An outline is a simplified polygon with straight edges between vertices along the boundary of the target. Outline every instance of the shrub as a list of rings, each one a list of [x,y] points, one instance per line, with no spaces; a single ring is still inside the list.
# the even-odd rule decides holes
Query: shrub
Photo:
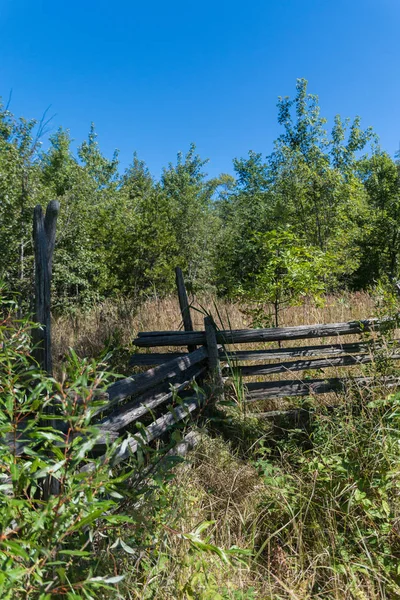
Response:
[[[111,569],[103,577],[97,574],[93,545],[100,534],[112,543],[115,530],[121,522],[130,524],[133,520],[117,511],[121,494],[121,484],[130,472],[122,472],[117,479],[111,475],[108,462],[113,450],[112,444],[106,449],[105,460],[94,457],[93,448],[99,431],[90,424],[93,411],[100,405],[94,393],[106,384],[106,375],[103,365],[79,359],[71,353],[62,381],[58,382],[40,371],[31,356],[31,330],[33,325],[28,320],[15,318],[15,304],[3,296],[0,329],[0,595],[3,600],[24,598],[44,600],[61,597],[72,600],[95,598],[107,591],[113,596],[119,596],[116,586],[123,577]],[[57,481],[61,493],[45,499],[43,491],[51,476]],[[48,409],[55,406],[57,413],[55,424],[62,424],[63,433],[59,427],[53,428]],[[90,463],[91,467],[85,472],[81,467]]]
[[[314,413],[310,435],[312,446],[306,449],[298,444],[295,429],[291,437],[280,444],[280,460],[273,461],[265,456],[257,462],[268,492],[261,511],[263,524],[269,531],[259,538],[257,555],[268,559],[268,563],[283,577],[282,564],[288,581],[290,571],[306,597],[331,598],[400,598],[399,487],[400,393],[381,399],[377,396],[362,403],[359,398],[347,397],[344,405],[332,413],[320,409]],[[278,554],[282,557],[280,567],[274,566],[274,559]],[[261,521],[257,527],[262,530]]]

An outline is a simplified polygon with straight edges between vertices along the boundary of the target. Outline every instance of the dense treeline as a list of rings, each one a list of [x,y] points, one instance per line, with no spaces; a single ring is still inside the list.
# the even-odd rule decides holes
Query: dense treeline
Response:
[[[41,128],[36,122],[16,118],[6,109],[0,107],[0,277],[29,298],[33,266],[31,232],[32,207],[56,198],[61,204],[54,269],[54,302],[59,308],[91,304],[94,300],[114,295],[166,294],[173,288],[175,265],[180,264],[192,290],[211,290],[230,295],[257,293],[276,272],[269,270],[274,258],[291,248],[290,261],[304,274],[304,260],[326,285],[364,288],[379,278],[398,278],[400,245],[399,227],[400,217],[399,166],[380,146],[372,129],[363,130],[358,117],[352,123],[337,116],[330,134],[326,132],[316,96],[307,93],[307,81],[298,80],[295,99],[281,98],[278,103],[278,120],[283,130],[268,157],[250,151],[248,157],[234,160],[235,177],[223,173],[219,178],[209,179],[205,171],[206,161],[197,156],[194,144],[165,169],[159,181],[155,180],[142,160],[135,153],[130,167],[120,174],[117,151],[110,161],[101,152],[93,125],[87,139],[73,153],[68,130],[60,129],[49,138],[49,148],[44,152],[40,145]],[[285,269],[285,262],[275,261],[279,273]]]

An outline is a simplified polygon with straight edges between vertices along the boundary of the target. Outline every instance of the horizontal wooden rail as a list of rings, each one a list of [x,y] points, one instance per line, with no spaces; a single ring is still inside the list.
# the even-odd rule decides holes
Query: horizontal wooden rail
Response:
[[[328,358],[293,361],[267,365],[261,365],[241,366],[233,367],[235,371],[239,372],[244,377],[250,376],[267,375],[278,373],[284,373],[298,371],[311,370],[336,367],[343,367],[373,363],[374,359],[371,355],[363,354],[365,355],[344,356]],[[400,359],[400,353],[389,357],[392,361]],[[224,369],[223,374],[229,377],[230,367]]]
[[[370,319],[341,323],[307,325],[301,326],[261,329],[216,331],[217,341],[221,344],[235,344],[261,342],[267,342],[337,336],[356,334],[378,330],[382,326],[387,326],[394,322],[393,320],[380,321],[376,319]],[[206,341],[205,331],[191,332],[169,331],[171,332],[143,332],[134,340],[134,344],[139,347],[184,346],[191,344],[203,345]]]
[[[343,354],[357,354],[366,353],[372,350],[379,349],[380,346],[373,343],[365,342],[357,343],[336,344],[326,345],[316,345],[292,347],[261,350],[241,350],[229,352],[222,351],[220,355],[221,359],[225,359],[231,362],[252,362],[285,358],[291,358],[311,356],[333,356]],[[394,339],[392,347],[398,347],[400,340]]]
[[[358,354],[367,352],[372,349],[376,350],[380,346],[366,342],[356,343],[321,345],[292,347],[288,348],[275,348],[264,350],[249,350],[227,351],[223,349],[220,352],[220,359],[230,362],[252,362],[304,356],[333,355],[339,355],[344,353],[351,354]],[[131,356],[130,363],[131,366],[151,366],[161,364],[178,357],[182,357],[187,356],[187,353],[178,353],[157,353],[135,354]],[[400,341],[399,339],[394,339],[392,346],[397,347]]]
[[[188,353],[174,353],[155,353],[137,354],[133,354],[130,359],[129,364],[131,366],[153,366],[165,363],[176,358],[183,357],[188,355]]]
[[[322,394],[330,392],[339,392],[344,390],[350,385],[364,386],[371,385],[375,387],[378,385],[384,385],[387,387],[392,387],[400,385],[400,379],[391,377],[381,378],[378,380],[372,377],[360,377],[358,378],[347,378],[313,379],[305,381],[293,380],[262,382],[253,382],[246,384],[246,400],[251,402],[260,400],[285,397],[294,396],[306,396],[316,394]]]
[[[181,405],[173,409],[169,412],[163,415],[144,429],[143,433],[140,434],[142,440],[134,438],[124,440],[112,459],[112,465],[114,466],[118,463],[127,458],[133,453],[143,444],[147,444],[163,435],[171,426],[188,417],[193,412],[200,407],[200,399],[196,397],[192,397],[183,401]]]
[[[184,380],[180,383],[168,384],[164,384],[155,390],[151,390],[130,402],[122,406],[118,407],[109,415],[102,420],[99,424],[101,430],[108,431],[121,431],[134,421],[163,404],[172,399],[174,395],[180,392],[189,386],[195,378],[203,374],[206,370],[206,366],[201,367],[197,365],[186,371]]]
[[[205,347],[202,347],[197,350],[183,357],[178,357],[166,363],[140,374],[119,380],[109,386],[107,390],[109,401],[107,405],[99,409],[98,412],[108,409],[117,403],[130,396],[138,395],[154,387],[165,380],[170,381],[182,372],[203,361],[207,358],[207,351]]]
[[[110,466],[115,466],[122,461],[126,459],[137,451],[140,446],[147,444],[163,435],[173,425],[183,420],[200,407],[204,400],[202,396],[192,396],[183,400],[181,404],[160,417],[148,426],[139,434],[134,437],[124,439],[114,453]],[[81,468],[81,472],[90,472],[94,470],[95,464],[91,462]],[[105,461],[104,456],[99,459]]]

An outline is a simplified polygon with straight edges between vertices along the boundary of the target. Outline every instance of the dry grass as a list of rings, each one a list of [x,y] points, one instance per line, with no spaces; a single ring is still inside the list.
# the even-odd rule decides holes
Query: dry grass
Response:
[[[98,305],[88,312],[79,312],[72,316],[63,316],[56,319],[53,324],[53,348],[55,365],[59,364],[70,346],[81,356],[98,357],[105,346],[126,348],[125,359],[135,350],[131,344],[139,331],[162,331],[183,329],[177,297],[172,296],[164,299],[150,299],[137,307],[131,300],[108,301]],[[307,302],[302,306],[290,307],[282,313],[282,326],[292,326],[319,323],[330,323],[371,318],[374,314],[374,302],[367,293],[359,292],[327,296],[323,307],[317,307],[311,302]],[[212,314],[218,327],[226,329],[241,329],[251,327],[251,320],[245,307],[237,303],[208,297],[203,298],[192,298],[192,316],[195,330],[204,329],[204,312]],[[321,373],[288,372],[284,374],[268,376],[270,380],[293,379],[301,381],[305,374],[315,377],[342,377],[350,373],[354,376],[361,375],[364,371],[358,367],[346,368],[331,368]],[[272,400],[257,404],[255,408],[262,410],[273,410],[291,405],[291,401]],[[342,336],[329,339],[334,343],[349,343],[358,341],[360,336]],[[310,340],[295,340],[282,343],[282,346],[305,346],[310,344]],[[245,349],[256,349],[271,348],[278,344],[247,344]],[[120,371],[128,373],[127,359],[118,365]],[[325,396],[324,400],[329,403],[335,400],[335,394]],[[162,352],[177,351],[177,348],[160,348]],[[261,377],[251,377],[246,381],[262,381]],[[316,343],[330,343],[328,339]]]
[[[383,482],[386,462],[378,455],[381,446],[378,441],[368,450],[368,428],[361,438],[352,413],[345,415],[342,433],[323,437],[331,467],[319,475],[304,468],[310,456],[287,431],[288,443],[282,446],[270,426],[247,417],[244,411],[233,408],[232,433],[231,442],[206,437],[184,465],[176,469],[175,481],[168,487],[169,498],[164,516],[160,516],[161,531],[156,552],[134,564],[128,561],[124,566],[127,576],[123,597],[140,600],[339,600],[387,600],[400,597],[374,557],[377,548],[368,546],[369,526],[373,532],[375,525],[371,516],[363,514],[363,504],[354,507],[354,492],[357,483],[352,475],[342,484],[341,474],[334,471],[348,445],[353,445],[355,456],[365,461],[366,468],[380,477],[380,460],[383,466]],[[55,319],[54,326],[55,353],[58,360],[71,345],[82,356],[98,356],[108,342],[130,347],[138,331],[181,329],[178,301],[172,297],[162,300],[150,300],[138,307],[128,301],[102,303],[88,313]],[[317,308],[310,303],[288,309],[282,317],[285,326],[358,320],[375,316],[373,299],[366,293],[346,294],[327,297],[325,307]],[[203,309],[213,314],[218,326],[240,330],[251,325],[240,304],[218,301],[219,321],[213,297],[195,301],[194,321],[196,329],[203,329]],[[233,561],[226,565],[212,552],[196,552],[181,534],[193,532],[199,523],[213,522],[201,537],[225,549],[236,546],[250,550],[253,556],[246,564]],[[365,534],[360,538],[366,549],[349,558],[337,555],[338,550],[347,551],[348,543],[339,522],[345,522],[350,537],[357,536],[365,521]],[[295,399],[258,403],[261,410],[291,406]],[[335,338],[336,343],[358,341],[358,335]],[[273,468],[272,475],[260,471],[260,459]],[[364,399],[360,390],[361,405],[365,406],[373,391],[366,389]],[[371,441],[375,433],[375,414],[370,414]],[[394,498],[390,498],[395,524],[398,508]],[[323,377],[334,376],[346,371],[329,369]],[[332,403],[332,395],[317,398],[319,403]],[[321,431],[329,425],[328,416],[320,418]],[[386,397],[388,390],[381,389],[374,392],[377,398]],[[307,346],[307,339],[284,345]],[[303,377],[301,373],[288,374],[286,378]],[[144,503],[144,520],[150,518]],[[273,449],[271,454],[264,449],[269,443]],[[390,460],[397,465],[395,452]],[[383,532],[382,545],[388,543]],[[241,452],[244,445],[250,452]]]
[[[385,600],[399,598],[398,589],[375,560],[376,546],[368,547],[368,536],[363,541],[366,551],[363,557],[352,556],[346,559],[345,548],[352,545],[352,539],[344,540],[340,522],[348,520],[348,536],[354,536],[365,517],[358,507],[342,505],[341,495],[357,487],[352,480],[346,486],[332,489],[324,481],[324,471],[320,474],[321,482],[317,481],[317,473],[298,472],[290,456],[263,457],[273,470],[270,476],[260,472],[255,452],[252,460],[242,460],[235,452],[231,444],[205,436],[199,447],[191,453],[186,463],[177,469],[175,479],[171,484],[166,528],[157,552],[139,585],[137,571],[128,566],[126,597],[139,600],[259,600]],[[202,541],[228,549],[236,546],[251,551],[251,558],[244,563],[235,561],[225,564],[212,552],[196,552],[182,535],[195,531],[198,525],[206,522],[210,523],[201,536]],[[367,528],[373,531],[374,525],[367,514]],[[360,448],[360,457],[369,452],[366,448]],[[307,462],[307,453],[298,452]],[[382,550],[386,542],[382,534]]]
[[[53,323],[53,342],[55,359],[60,360],[70,346],[81,356],[97,356],[103,349],[105,344],[117,336],[119,342],[124,346],[130,346],[138,331],[153,331],[180,330],[182,326],[178,301],[174,296],[163,299],[149,300],[138,306],[132,300],[107,301],[96,306],[89,312],[78,312],[74,315],[57,317]],[[338,322],[373,317],[374,304],[368,293],[358,292],[357,293],[327,296],[325,306],[318,308],[309,302],[300,307],[290,307],[282,314],[282,326],[292,326],[305,324]],[[199,330],[204,328],[204,310],[212,314],[218,326],[228,329],[239,329],[251,327],[250,320],[240,304],[208,297],[192,299],[194,328]],[[307,340],[296,342],[297,345],[307,345]],[[353,341],[351,337],[347,336],[347,342]]]

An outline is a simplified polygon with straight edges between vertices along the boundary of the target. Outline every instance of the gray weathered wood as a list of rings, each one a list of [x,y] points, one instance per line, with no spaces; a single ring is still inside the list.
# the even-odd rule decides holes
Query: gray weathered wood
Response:
[[[51,281],[52,273],[53,255],[55,247],[56,239],[56,228],[60,205],[58,201],[53,200],[48,203],[46,210],[44,221],[44,226],[46,235],[47,243],[47,263],[49,278]]]
[[[179,302],[184,328],[185,331],[189,332],[193,331],[193,325],[191,316],[190,311],[190,307],[182,271],[180,267],[176,267],[175,271],[176,277],[176,282]],[[196,350],[196,345],[192,345],[188,344],[188,351],[191,352]]]
[[[127,397],[140,394],[154,387],[163,381],[170,381],[182,372],[194,365],[200,363],[208,357],[206,348],[202,347],[184,357],[179,357],[140,374],[122,379],[110,385],[107,391],[109,399],[109,404],[98,411],[103,411]]]
[[[57,218],[59,211],[59,203],[56,201],[51,201],[47,207],[45,216],[43,216],[42,208],[39,204],[34,208],[33,229],[35,260],[35,321],[41,325],[41,329],[34,329],[33,336],[35,347],[34,356],[45,371],[52,375],[51,336],[51,290],[52,262],[55,243]]]
[[[213,387],[212,393],[215,399],[223,399],[224,389],[224,382],[222,376],[219,354],[219,349],[217,341],[215,324],[210,316],[206,316],[204,319],[206,342],[208,354],[208,364]]]
[[[229,330],[217,332],[217,342],[221,344],[232,344],[280,341],[294,339],[303,339],[325,337],[334,337],[344,335],[358,334],[366,332],[379,330],[380,326],[387,326],[395,321],[389,320],[380,321],[377,319],[371,319],[341,323],[307,325],[301,326],[246,330]],[[140,347],[185,346],[192,344],[205,344],[205,332],[186,332],[172,331],[170,332],[145,332],[134,340],[134,344]]]
[[[166,457],[171,456],[176,456],[185,457],[188,452],[196,447],[202,439],[202,435],[200,431],[192,430],[183,437],[182,441],[178,443],[170,449],[166,455]]]
[[[285,358],[325,355],[330,356],[345,354],[358,354],[367,352],[379,348],[379,344],[366,342],[359,343],[302,346],[282,348],[273,348],[265,350],[248,350],[228,351],[222,348],[219,353],[220,360],[235,363],[233,364],[250,361],[255,362]],[[132,355],[130,362],[130,366],[151,366],[161,364],[180,356],[186,356],[185,352],[156,353],[136,354]],[[395,348],[399,346],[400,339],[395,339],[390,347]]]
[[[164,384],[156,390],[151,390],[132,401],[118,408],[112,413],[100,421],[99,426],[101,430],[114,431],[120,431],[125,428],[131,423],[154,409],[170,400],[173,396],[189,386],[195,378],[199,376],[206,370],[205,366],[202,367],[197,365],[184,372],[184,381],[172,384]]]
[[[303,416],[307,416],[311,412],[306,409],[298,408],[300,409],[292,409],[271,411],[250,413],[246,412],[246,416],[254,418],[263,419],[272,419],[286,417],[290,418]]]
[[[379,344],[364,342],[357,343],[301,346],[282,348],[275,348],[264,350],[240,350],[231,352],[222,350],[219,357],[233,363],[251,361],[251,362],[289,358],[324,355],[331,356],[345,354],[359,354],[374,351],[379,348]],[[394,348],[398,347],[400,340],[396,339],[390,347]],[[141,356],[151,356],[151,354]]]
[[[328,358],[293,361],[267,365],[259,365],[243,366],[233,367],[244,377],[250,376],[267,375],[278,373],[285,373],[289,372],[329,368],[334,367],[344,367],[371,363],[375,359],[370,355],[366,354],[364,355],[344,356]],[[390,356],[391,361],[400,359],[400,354],[395,354]],[[229,375],[230,367],[223,370],[223,375]]]
[[[165,363],[176,358],[180,357],[187,356],[187,353],[174,353],[159,353],[137,354],[133,354],[130,359],[129,364],[131,366],[153,366]]]
[[[173,409],[156,420],[143,430],[141,434],[134,437],[123,440],[117,449],[111,461],[111,466],[115,466],[122,461],[126,459],[131,455],[135,453],[142,444],[146,444],[162,436],[174,424],[184,419],[201,406],[205,398],[198,395],[192,396],[184,400],[182,404]],[[95,467],[95,463],[89,463],[81,468],[81,472],[89,472],[93,471]],[[105,461],[104,456],[99,459]]]
[[[246,396],[246,401],[255,401],[267,399],[294,396],[306,396],[316,394],[324,394],[330,392],[339,392],[344,390],[351,385],[363,386],[370,385],[375,387],[379,385],[384,385],[387,387],[393,387],[400,386],[400,379],[389,377],[377,379],[370,377],[361,377],[359,378],[342,378],[314,379],[305,381],[293,380],[262,382],[253,382],[246,384],[247,391]]]
[[[139,448],[143,443],[147,444],[160,437],[174,424],[186,418],[194,411],[200,407],[200,402],[198,398],[193,397],[183,401],[183,403],[160,417],[146,428],[141,435],[142,439],[131,438],[124,447],[124,441],[112,459],[112,465],[114,466],[123,460],[127,458]]]
[[[51,286],[53,251],[55,246],[57,217],[59,212],[59,202],[51,201],[48,205],[44,216],[40,205],[35,206],[33,220],[33,232],[35,263],[35,308],[34,321],[42,326],[33,330],[32,334],[34,345],[33,355],[39,364],[48,374],[52,375],[51,323]],[[48,498],[52,494],[59,494],[59,482],[54,478],[47,478],[44,482],[44,499]],[[57,420],[51,420],[51,426],[57,430],[59,424]],[[54,414],[54,406],[46,409],[47,414]]]

